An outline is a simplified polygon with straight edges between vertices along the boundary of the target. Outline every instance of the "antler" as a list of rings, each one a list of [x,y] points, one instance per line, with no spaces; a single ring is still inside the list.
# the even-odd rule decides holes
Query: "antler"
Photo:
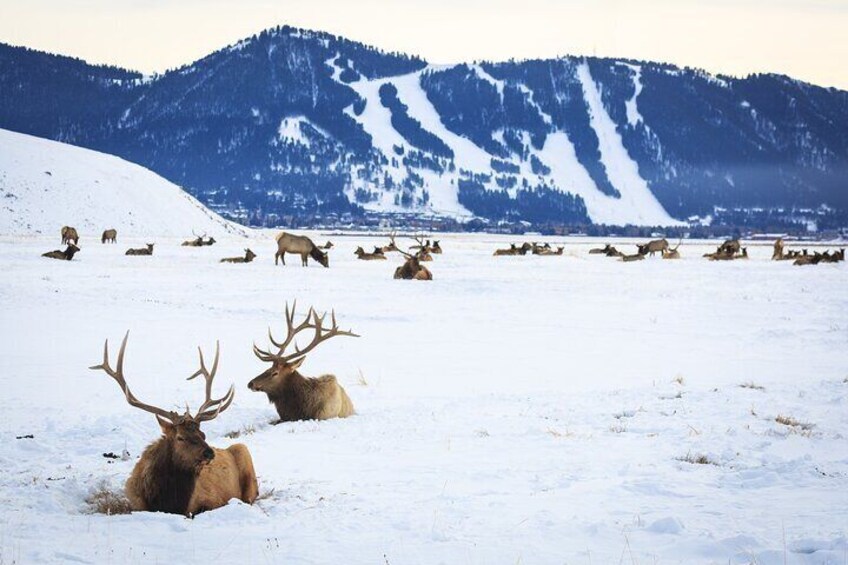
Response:
[[[287,338],[281,343],[275,341],[269,328],[269,338],[272,344],[280,350],[277,354],[262,350],[254,344],[254,353],[263,361],[273,361],[278,360],[289,362],[304,356],[324,341],[336,336],[361,337],[349,330],[345,331],[338,328],[334,310],[331,311],[331,320],[332,326],[328,329],[323,326],[327,313],[320,315],[311,306],[304,320],[298,325],[294,326],[294,317],[296,309],[296,300],[290,310],[287,302],[285,314],[287,326]],[[315,332],[312,341],[301,350],[295,342],[295,351],[287,355],[284,354],[285,350],[294,340],[297,334],[310,328]]]
[[[130,390],[125,380],[123,373],[123,364],[125,349],[127,343],[129,331],[127,331],[119,350],[116,370],[112,369],[109,363],[108,348],[108,340],[106,340],[104,347],[104,356],[102,365],[91,366],[90,369],[95,370],[103,370],[116,381],[123,391],[127,401],[130,405],[151,413],[172,423],[176,422],[179,416],[176,412],[165,410],[139,401]]]
[[[200,368],[193,374],[186,379],[191,380],[202,374],[206,382],[205,391],[205,401],[200,407],[194,419],[199,422],[212,420],[221,412],[227,409],[231,403],[234,397],[234,385],[231,386],[227,393],[219,399],[212,399],[211,395],[212,383],[215,377],[217,371],[219,359],[219,342],[216,341],[216,350],[211,371],[206,368],[202,351],[198,346],[200,362]]]

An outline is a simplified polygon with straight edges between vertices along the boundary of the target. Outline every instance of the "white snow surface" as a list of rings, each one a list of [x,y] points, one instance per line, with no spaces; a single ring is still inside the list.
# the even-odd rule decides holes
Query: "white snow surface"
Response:
[[[641,66],[624,63],[618,63],[630,69],[633,74],[632,79],[634,87],[634,94],[631,99],[625,102],[628,124],[633,127],[640,123],[645,123],[638,109],[637,99],[643,88],[641,81]]]
[[[650,190],[645,180],[640,177],[637,164],[630,158],[614,123],[604,107],[599,90],[592,77],[587,63],[584,62],[577,67],[577,76],[581,83],[589,109],[590,122],[598,137],[601,160],[606,169],[609,180],[622,196],[608,206],[618,209],[614,213],[624,218],[636,218],[630,222],[639,225],[683,225],[683,223],[673,219],[665,210]],[[620,225],[628,222],[613,222]],[[595,219],[590,210],[590,216]]]
[[[58,247],[58,234],[38,237],[0,236],[0,360],[0,463],[0,562],[7,563],[256,563],[711,563],[806,564],[843,563],[848,552],[848,300],[845,263],[802,268],[770,261],[771,246],[747,243],[751,260],[715,264],[700,257],[717,243],[684,241],[681,260],[626,263],[586,253],[596,240],[539,238],[567,248],[564,257],[491,257],[512,240],[503,236],[432,234],[446,251],[431,264],[434,282],[392,281],[397,256],[385,262],[356,261],[353,250],[386,242],[386,237],[308,235],[334,241],[329,268],[273,265],[273,231],[250,231],[247,238],[223,235],[214,247],[182,248],[179,238],[158,238],[154,257],[125,257],[122,246],[88,244],[71,263],[45,259],[39,253]],[[222,356],[214,393],[236,385],[234,405],[204,427],[209,443],[222,448],[238,440],[250,448],[264,499],[252,506],[237,503],[191,518],[151,513],[111,516],[87,514],[86,496],[103,483],[119,490],[142,449],[159,435],[154,417],[129,407],[109,376],[86,368],[101,361],[103,340],[109,338],[113,353],[127,328],[131,331],[124,369],[138,398],[170,409],[202,400],[202,385],[184,379],[196,369],[198,344],[210,356],[218,339]],[[267,327],[282,331],[284,302],[297,299],[299,308],[335,309],[341,327],[354,329],[362,338],[334,338],[311,353],[301,371],[308,376],[334,372],[359,411],[350,419],[270,425],[276,414],[263,395],[247,391],[246,382],[267,367],[250,352],[253,342],[266,346]],[[250,246],[259,256],[252,265],[225,265],[217,262]],[[807,429],[779,424],[779,414],[809,425]],[[101,455],[126,449],[131,457],[113,462]],[[254,431],[232,441],[224,434],[246,428]],[[713,465],[682,461],[704,455]],[[633,250],[632,242],[616,240],[619,249]]]
[[[126,235],[147,237],[184,235],[191,236],[192,231],[214,233],[244,233],[243,228],[225,220],[208,209],[177,186],[147,169],[116,157],[74,146],[0,129],[0,234],[10,235],[55,234],[58,243],[60,228],[65,225],[74,226],[87,240],[99,239],[104,229],[117,228],[119,239]]]

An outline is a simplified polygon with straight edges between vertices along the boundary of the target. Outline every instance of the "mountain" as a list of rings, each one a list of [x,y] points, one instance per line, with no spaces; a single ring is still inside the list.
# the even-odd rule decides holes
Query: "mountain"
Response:
[[[584,57],[435,66],[417,57],[388,53],[326,33],[284,27],[268,30],[183,67],[154,77],[11,46],[0,46],[0,127],[89,147],[139,163],[183,187],[216,210],[250,223],[288,223],[316,217],[352,218],[367,213],[414,212],[452,217],[549,224],[674,225],[688,221],[782,229],[810,225],[823,229],[848,225],[848,92],[810,85],[777,74],[732,78],[659,63]]]
[[[55,235],[58,244],[60,226],[71,225],[77,228],[83,241],[99,240],[103,230],[113,228],[118,230],[119,237],[190,236],[192,231],[215,233],[244,233],[243,228],[218,216],[178,187],[143,167],[113,156],[61,143],[0,129],[0,235],[25,235],[42,234]]]

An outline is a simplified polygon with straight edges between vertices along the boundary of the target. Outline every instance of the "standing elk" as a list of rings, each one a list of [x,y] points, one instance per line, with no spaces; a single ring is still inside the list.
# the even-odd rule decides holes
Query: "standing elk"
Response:
[[[61,239],[62,244],[67,244],[73,242],[74,245],[78,245],[79,236],[76,229],[74,227],[66,226],[61,227]]]
[[[308,353],[321,343],[335,336],[360,337],[351,331],[343,331],[338,328],[334,310],[331,314],[332,327],[328,329],[323,326],[326,314],[320,315],[311,307],[303,321],[298,326],[294,325],[296,301],[290,311],[287,303],[285,314],[288,334],[282,343],[275,341],[269,328],[269,339],[278,352],[274,353],[253,347],[255,355],[262,361],[272,363],[271,367],[250,381],[247,386],[251,391],[264,392],[275,406],[281,422],[303,420],[322,420],[348,417],[355,413],[352,402],[334,375],[327,374],[316,378],[303,377],[298,371]],[[306,330],[314,331],[312,341],[302,349],[293,342],[297,334]],[[286,354],[285,349],[294,344],[294,351]]]
[[[219,261],[222,263],[249,263],[253,261],[253,259],[258,256],[248,248],[245,251],[245,257],[239,257],[223,258]]]
[[[130,405],[155,415],[163,435],[145,449],[126,483],[125,492],[133,510],[171,513],[191,516],[226,505],[233,497],[249,504],[254,502],[258,493],[258,485],[250,453],[244,444],[234,444],[226,449],[210,448],[200,427],[201,423],[212,420],[229,407],[234,397],[234,386],[221,398],[213,399],[211,395],[213,381],[218,367],[219,348],[217,344],[211,371],[206,368],[200,348],[200,368],[187,379],[203,376],[205,380],[205,400],[194,416],[188,410],[182,414],[140,402],[129,389],[123,374],[123,362],[128,336],[128,331],[119,350],[116,369],[112,369],[109,362],[108,339],[104,347],[103,363],[89,368],[103,371],[116,381]]]
[[[783,260],[784,256],[784,243],[782,238],[778,238],[773,245],[773,251],[772,260]]]
[[[358,246],[354,253],[359,260],[364,260],[368,261],[373,260],[385,260],[387,259],[384,253],[380,247],[375,247],[374,252],[370,253],[365,252],[363,248],[360,246]]]
[[[80,251],[79,247],[72,243],[68,243],[67,247],[64,251],[60,250],[56,250],[42,254],[42,257],[46,257],[55,259],[71,261],[76,253]]]
[[[278,260],[282,259],[282,264],[285,265],[284,253],[300,254],[302,261],[302,266],[307,266],[308,257],[311,257],[326,268],[329,267],[329,258],[328,254],[321,251],[308,237],[293,235],[286,232],[282,232],[275,237],[277,243],[278,249],[275,255],[275,265],[278,265]]]
[[[659,240],[653,240],[645,244],[637,244],[639,254],[653,256],[657,252],[663,252],[669,249],[669,242],[664,238]]]
[[[113,229],[108,229],[103,232],[101,239],[101,243],[105,244],[108,241],[112,243],[117,243],[117,230]]]
[[[738,238],[733,238],[735,239],[726,240],[718,247],[717,252],[721,254],[729,255],[733,256],[739,254],[741,249],[741,245]]]
[[[126,251],[124,255],[146,255],[148,256],[153,255],[153,250],[154,244],[148,243],[146,248],[131,248]]]

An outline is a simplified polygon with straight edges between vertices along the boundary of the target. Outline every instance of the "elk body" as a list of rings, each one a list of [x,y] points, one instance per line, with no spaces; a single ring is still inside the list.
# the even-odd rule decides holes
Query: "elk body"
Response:
[[[607,255],[610,249],[615,249],[609,244],[604,244],[606,245],[602,248],[593,248],[588,251],[589,254],[602,254]]]
[[[66,260],[70,261],[76,253],[80,251],[79,247],[72,243],[68,243],[67,247],[64,251],[60,250],[56,250],[42,254],[42,257],[45,257],[62,260]]]
[[[74,245],[78,245],[79,237],[77,231],[74,227],[66,226],[61,227],[61,238],[63,244],[67,244],[73,242]]]
[[[642,255],[649,255],[653,256],[657,252],[663,252],[669,249],[669,243],[664,237],[663,239],[650,241],[649,243],[645,244],[637,244],[638,249],[638,253]]]
[[[117,230],[113,229],[108,229],[103,232],[101,239],[101,243],[106,243],[107,241],[113,243],[117,243]]]
[[[146,248],[131,248],[126,251],[124,255],[147,255],[149,256],[153,254],[153,250],[154,244],[150,243],[146,244]]]
[[[271,367],[247,383],[250,390],[265,393],[270,402],[274,404],[281,421],[314,420],[349,417],[355,413],[351,400],[334,375],[325,375],[315,378],[304,377],[297,371],[305,360],[307,354],[324,341],[336,336],[360,337],[350,331],[339,330],[333,312],[331,316],[332,327],[324,328],[325,314],[319,316],[312,307],[299,325],[294,325],[296,302],[291,309],[286,304],[287,337],[281,344],[275,341],[269,330],[269,338],[278,351],[274,353],[260,349],[254,345],[254,353],[260,360],[271,363]],[[314,331],[312,341],[302,349],[293,343],[298,333],[303,331]],[[285,349],[294,344],[294,351],[286,354]]]
[[[532,247],[530,243],[525,242],[519,247],[512,243],[509,248],[505,249],[498,249],[492,254],[495,256],[505,256],[526,255],[528,251],[530,251]]]
[[[784,257],[784,243],[782,238],[778,238],[773,245],[773,253],[772,260],[782,260]]]
[[[682,240],[682,238],[675,247],[665,250],[663,250],[662,255],[662,259],[680,259],[680,254],[678,250]]]
[[[380,247],[375,247],[374,251],[370,253],[365,252],[363,248],[359,246],[354,253],[359,260],[364,260],[368,261],[373,260],[385,260],[387,259],[384,253]]]
[[[244,444],[235,444],[226,449],[212,448],[206,442],[205,434],[200,430],[200,424],[213,419],[230,406],[234,396],[233,386],[222,398],[213,399],[211,395],[212,384],[218,367],[219,349],[217,345],[211,372],[205,367],[202,351],[200,355],[200,369],[187,378],[204,377],[206,398],[194,416],[187,410],[183,415],[140,402],[129,389],[123,374],[123,362],[128,336],[128,332],[120,347],[115,370],[110,366],[108,355],[108,339],[105,345],[103,363],[90,368],[104,371],[117,382],[129,404],[155,415],[163,435],[145,449],[126,483],[125,492],[133,510],[174,513],[189,516],[226,505],[230,499],[237,498],[249,504],[254,502],[258,493],[258,485],[250,453]]]
[[[183,246],[198,247],[215,245],[216,241],[214,237],[210,237],[204,241],[205,233],[200,235],[195,234],[196,238],[193,240],[189,240],[185,241],[180,245]]]
[[[333,248],[334,246],[332,242],[328,240],[323,246],[319,246],[320,249],[328,250]]]
[[[253,259],[258,256],[248,248],[249,249],[245,249],[245,256],[243,257],[222,258],[220,261],[222,263],[249,263],[253,261]]]
[[[632,255],[627,255],[621,254],[621,260],[625,262],[630,262],[644,260],[646,255],[642,253],[637,253]]]
[[[533,254],[541,256],[559,256],[563,255],[564,250],[564,246],[558,246],[555,251],[549,247],[540,246],[539,248],[534,248]]]
[[[302,266],[307,266],[308,256],[325,267],[329,267],[329,259],[328,254],[321,251],[308,237],[294,235],[286,232],[282,232],[275,237],[277,243],[278,249],[275,255],[275,265],[278,264],[278,260],[282,259],[282,264],[285,265],[284,253],[300,254],[302,261]]]
[[[432,245],[431,248],[431,253],[436,254],[441,254],[444,252],[443,251],[440,245],[440,241],[438,240],[434,240]]]

